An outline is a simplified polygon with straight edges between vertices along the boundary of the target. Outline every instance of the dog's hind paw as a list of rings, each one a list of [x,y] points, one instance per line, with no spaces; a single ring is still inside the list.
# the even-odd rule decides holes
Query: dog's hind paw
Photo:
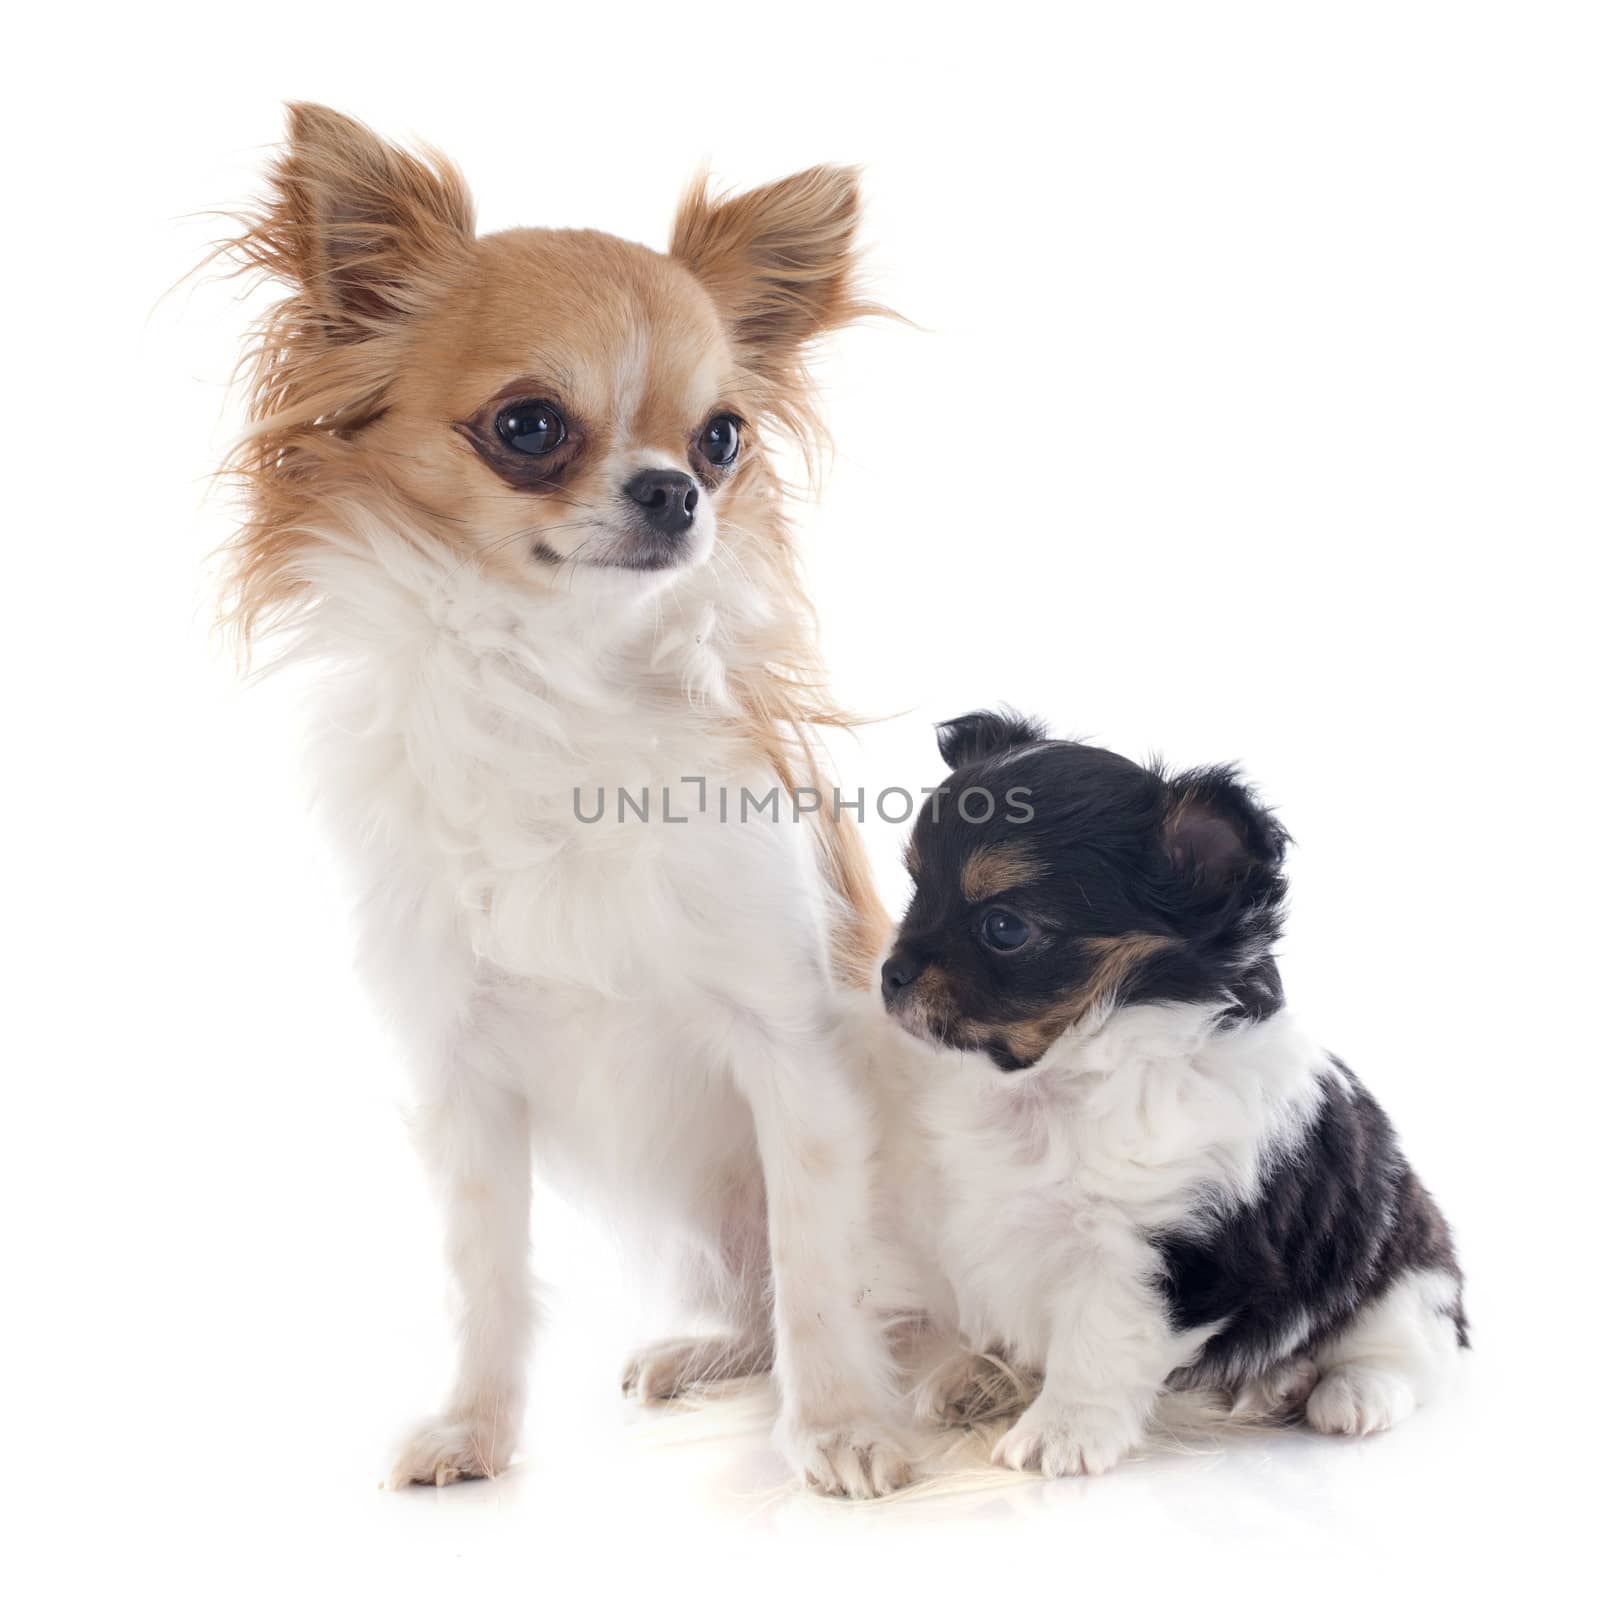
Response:
[[[1248,1421],[1281,1422],[1300,1415],[1319,1380],[1318,1368],[1310,1358],[1300,1357],[1283,1363],[1240,1388],[1233,1397],[1232,1412],[1235,1418]]]
[[[663,1403],[699,1387],[769,1371],[773,1361],[770,1341],[727,1336],[665,1340],[644,1346],[635,1353],[624,1370],[621,1385],[624,1394],[648,1403]]]
[[[515,1439],[509,1428],[495,1426],[493,1420],[445,1415],[428,1421],[415,1431],[402,1450],[389,1475],[389,1488],[398,1489],[414,1484],[431,1484],[442,1488],[460,1479],[494,1477],[506,1469],[514,1452]]]
[[[915,1411],[918,1422],[943,1426],[965,1427],[1017,1414],[1027,1402],[1029,1390],[1037,1387],[1037,1380],[1015,1370],[997,1357],[964,1349],[943,1362],[918,1385],[915,1397]]]
[[[1322,1377],[1305,1404],[1306,1422],[1317,1432],[1336,1435],[1362,1436],[1385,1430],[1408,1417],[1416,1405],[1416,1394],[1410,1383],[1401,1375],[1375,1367],[1349,1366],[1333,1368]]]

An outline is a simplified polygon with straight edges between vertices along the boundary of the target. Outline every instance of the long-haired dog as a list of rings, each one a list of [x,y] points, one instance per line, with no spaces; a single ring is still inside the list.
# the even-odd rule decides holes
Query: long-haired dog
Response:
[[[1042,1378],[1035,1397],[993,1448],[996,1463],[1056,1475],[1104,1472],[1139,1445],[1164,1388],[1220,1390],[1245,1417],[1302,1415],[1319,1432],[1363,1434],[1395,1424],[1449,1375],[1467,1341],[1459,1271],[1446,1222],[1402,1155],[1389,1120],[1353,1072],[1306,1035],[1286,1009],[1272,952],[1283,919],[1285,830],[1228,768],[1170,776],[1090,745],[1051,740],[1027,720],[982,712],[943,726],[939,746],[953,772],[917,819],[907,856],[915,893],[881,976],[886,1008],[909,1032],[939,1048],[881,1090],[900,1126],[913,1125],[892,1180],[921,1231],[929,1277],[923,1307],[964,1344],[923,1385],[918,1410],[936,1420],[963,1420],[993,1400],[992,1362]]]
[[[314,753],[326,810],[355,874],[365,973],[395,1023],[415,1075],[421,1147],[437,1181],[461,1306],[459,1368],[447,1407],[405,1445],[393,1477],[434,1483],[501,1470],[517,1446],[531,1321],[529,1204],[531,1164],[634,1217],[687,1262],[686,1289],[722,1331],[643,1351],[625,1381],[647,1399],[775,1364],[782,1395],[779,1436],[804,1477],[827,1492],[871,1496],[903,1482],[888,1361],[866,1300],[859,1225],[867,1210],[868,1125],[841,1060],[842,989],[867,982],[887,931],[855,840],[829,808],[799,798],[818,778],[815,729],[840,719],[822,684],[772,452],[778,439],[809,443],[816,426],[805,362],[813,339],[871,311],[856,287],[854,174],[823,166],[730,199],[696,186],[680,207],[666,254],[596,232],[518,229],[478,238],[462,178],[437,154],[404,152],[331,110],[298,104],[263,203],[227,248],[238,267],[281,286],[248,359],[250,428],[232,461],[248,509],[231,549],[232,618],[246,638],[277,634],[287,656],[317,664]]]

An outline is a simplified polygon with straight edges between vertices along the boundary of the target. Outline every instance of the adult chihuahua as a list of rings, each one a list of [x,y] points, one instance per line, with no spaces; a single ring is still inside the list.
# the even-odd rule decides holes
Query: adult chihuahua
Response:
[[[517,1447],[530,1325],[529,1196],[533,1162],[683,1246],[690,1297],[723,1331],[643,1351],[624,1381],[646,1399],[775,1364],[782,1395],[779,1436],[803,1476],[822,1491],[864,1498],[904,1482],[889,1362],[865,1293],[869,1126],[841,1059],[843,989],[865,982],[888,931],[855,841],[832,808],[799,802],[818,777],[815,728],[840,719],[821,682],[771,445],[812,439],[817,427],[804,360],[814,339],[873,310],[859,295],[853,247],[859,199],[853,173],[823,166],[731,199],[690,191],[665,254],[597,232],[518,229],[478,238],[467,188],[443,158],[400,150],[332,110],[296,105],[262,205],[227,249],[239,267],[287,289],[261,322],[248,365],[251,428],[231,461],[247,510],[231,549],[232,618],[245,638],[279,635],[289,657],[319,663],[314,753],[327,813],[355,873],[366,975],[397,1026],[416,1077],[421,1145],[444,1200],[449,1255],[462,1302],[459,1369],[447,1408],[410,1438],[393,1478],[439,1484],[503,1469]]]

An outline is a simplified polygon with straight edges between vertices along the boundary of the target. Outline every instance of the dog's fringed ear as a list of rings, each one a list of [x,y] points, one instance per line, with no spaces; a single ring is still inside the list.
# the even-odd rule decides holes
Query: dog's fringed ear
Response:
[[[423,304],[449,268],[459,263],[474,232],[473,205],[464,181],[449,161],[432,152],[413,154],[389,144],[357,121],[317,104],[298,103],[288,106],[288,143],[272,170],[270,202],[241,248],[254,254],[252,263],[294,284],[318,312],[322,333],[339,343],[378,334]]]
[[[1249,885],[1277,879],[1291,837],[1231,767],[1213,767],[1183,773],[1169,782],[1167,808],[1161,827],[1161,845],[1173,869],[1194,888],[1209,896],[1224,896]]]
[[[1042,722],[1007,711],[978,711],[937,725],[936,734],[940,754],[953,771],[1013,748],[1042,741],[1048,736]]]
[[[714,196],[705,177],[700,178],[681,201],[672,232],[670,254],[697,277],[725,318],[746,366],[779,388],[796,377],[795,369],[811,339],[880,310],[858,294],[855,238],[860,209],[858,172],[848,167],[816,166],[767,186],[730,197]]]

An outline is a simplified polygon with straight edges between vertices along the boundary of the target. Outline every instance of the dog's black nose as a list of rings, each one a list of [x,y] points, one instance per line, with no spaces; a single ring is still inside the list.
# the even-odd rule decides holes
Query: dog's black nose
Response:
[[[664,536],[676,537],[687,531],[693,522],[700,491],[690,475],[679,471],[651,469],[639,472],[623,487],[627,496],[641,507],[651,528]]]
[[[881,989],[885,1003],[892,1003],[900,991],[912,984],[924,969],[925,963],[904,951],[895,951],[884,963],[881,974]]]

